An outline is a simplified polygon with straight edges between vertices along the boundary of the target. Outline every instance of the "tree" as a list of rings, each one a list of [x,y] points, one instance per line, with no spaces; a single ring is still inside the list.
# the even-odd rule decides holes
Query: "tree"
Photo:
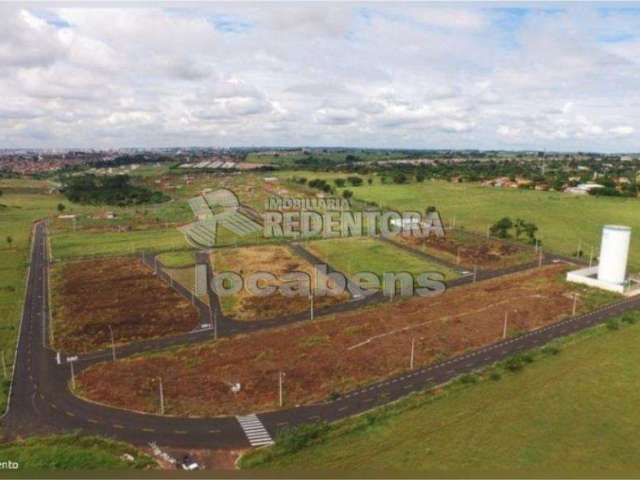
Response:
[[[523,219],[519,218],[517,218],[514,223],[516,238],[517,239],[519,239],[521,234],[525,232],[526,230],[526,223]]]
[[[403,184],[407,182],[407,178],[405,174],[401,172],[393,176],[393,182],[397,184]]]
[[[62,213],[66,208],[66,206],[64,204],[60,203],[57,206],[57,208],[58,212]]]
[[[367,179],[368,185],[372,185],[373,181],[373,179],[374,178],[370,177]]]
[[[347,181],[343,178],[338,178],[334,180],[335,185],[339,188],[343,188],[345,186],[346,182]]]
[[[342,193],[343,198],[347,199],[348,200],[353,197],[353,192],[349,190],[344,190]]]
[[[500,238],[509,238],[509,230],[513,227],[513,223],[509,217],[504,217],[494,224],[490,229],[491,234]]]
[[[11,248],[13,240],[14,239],[10,236],[8,236],[7,235],[6,240],[9,246],[9,248]]]
[[[530,222],[526,223],[525,222],[524,229],[525,227],[525,232],[529,241],[529,243],[534,244],[536,243],[536,239],[535,236],[538,229],[538,228],[534,223]]]
[[[355,176],[351,176],[347,178],[347,180],[352,186],[356,187],[362,185],[363,181],[363,179],[359,177]]]
[[[424,182],[424,181],[426,177],[424,173],[420,172],[418,173],[417,173],[415,177],[417,182],[421,183]]]

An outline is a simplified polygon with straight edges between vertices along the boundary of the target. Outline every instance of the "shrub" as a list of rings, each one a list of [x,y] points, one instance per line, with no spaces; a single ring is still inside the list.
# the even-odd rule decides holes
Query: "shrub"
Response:
[[[636,319],[634,315],[630,314],[626,314],[621,318],[622,322],[624,322],[628,324],[634,324],[636,321]]]
[[[489,378],[494,381],[497,381],[501,379],[501,374],[498,372],[495,371],[491,373]]]
[[[478,377],[474,374],[465,374],[460,377],[460,382],[463,384],[474,384],[478,382]]]
[[[521,371],[524,365],[523,359],[519,356],[514,356],[510,358],[505,362],[505,366],[509,371],[513,372]]]
[[[607,321],[606,324],[607,329],[612,330],[618,330],[619,328],[619,324],[617,320],[615,319],[611,319]]]
[[[552,355],[556,355],[560,353],[560,349],[558,347],[554,346],[547,346],[543,348],[542,351],[545,354]]]
[[[277,447],[284,453],[294,453],[307,446],[314,440],[327,431],[330,426],[325,422],[317,422],[315,423],[305,424],[295,427],[286,429],[280,432],[276,440]]]

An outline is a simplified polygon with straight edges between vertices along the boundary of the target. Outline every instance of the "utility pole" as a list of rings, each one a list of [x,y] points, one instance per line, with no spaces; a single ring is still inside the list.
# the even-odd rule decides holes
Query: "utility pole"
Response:
[[[164,395],[162,377],[158,377],[159,383],[159,387],[160,407],[160,414],[164,416],[165,410],[164,399]]]
[[[410,370],[412,370],[414,369],[415,349],[415,338],[412,338],[411,345],[410,364]]]
[[[74,360],[73,360],[69,362],[70,366],[71,378],[71,382],[72,390],[73,392],[76,388],[75,376],[74,367]]]
[[[508,318],[508,312],[505,312],[504,318],[503,335],[503,339],[506,339],[507,337]]]
[[[211,327],[214,331],[214,339],[217,340],[218,338],[217,320],[217,316],[215,314],[213,309],[213,305],[209,305],[209,320]]]
[[[113,331],[111,325],[108,325],[108,327],[110,332],[111,344],[112,354],[112,358],[115,363],[116,360],[116,350],[115,346],[114,337]]]
[[[284,402],[283,393],[283,381],[284,377],[286,374],[280,370],[279,375],[279,407],[283,407]]]

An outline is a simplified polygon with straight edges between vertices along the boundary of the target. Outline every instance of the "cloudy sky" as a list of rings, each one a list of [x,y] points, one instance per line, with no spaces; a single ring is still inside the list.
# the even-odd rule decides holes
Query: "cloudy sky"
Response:
[[[640,151],[640,4],[607,5],[509,4],[392,4],[376,3],[289,3],[261,5],[219,3],[137,8],[47,8],[46,4],[28,4],[27,8],[0,7],[0,147],[58,147],[304,145],[435,148],[481,148],[624,151]]]

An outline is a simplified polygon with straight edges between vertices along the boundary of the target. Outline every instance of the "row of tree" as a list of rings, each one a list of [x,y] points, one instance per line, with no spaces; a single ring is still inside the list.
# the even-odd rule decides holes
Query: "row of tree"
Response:
[[[529,244],[541,243],[535,239],[538,228],[533,222],[528,222],[522,219],[518,218],[513,221],[508,217],[504,217],[490,227],[490,232],[492,235],[502,239],[513,238],[517,240],[521,240],[523,236]]]
[[[153,203],[161,203],[171,198],[161,192],[153,191],[144,186],[134,185],[128,175],[106,176],[85,175],[81,176],[71,176],[64,179],[62,191],[70,201],[85,204],[101,204],[123,206]]]

